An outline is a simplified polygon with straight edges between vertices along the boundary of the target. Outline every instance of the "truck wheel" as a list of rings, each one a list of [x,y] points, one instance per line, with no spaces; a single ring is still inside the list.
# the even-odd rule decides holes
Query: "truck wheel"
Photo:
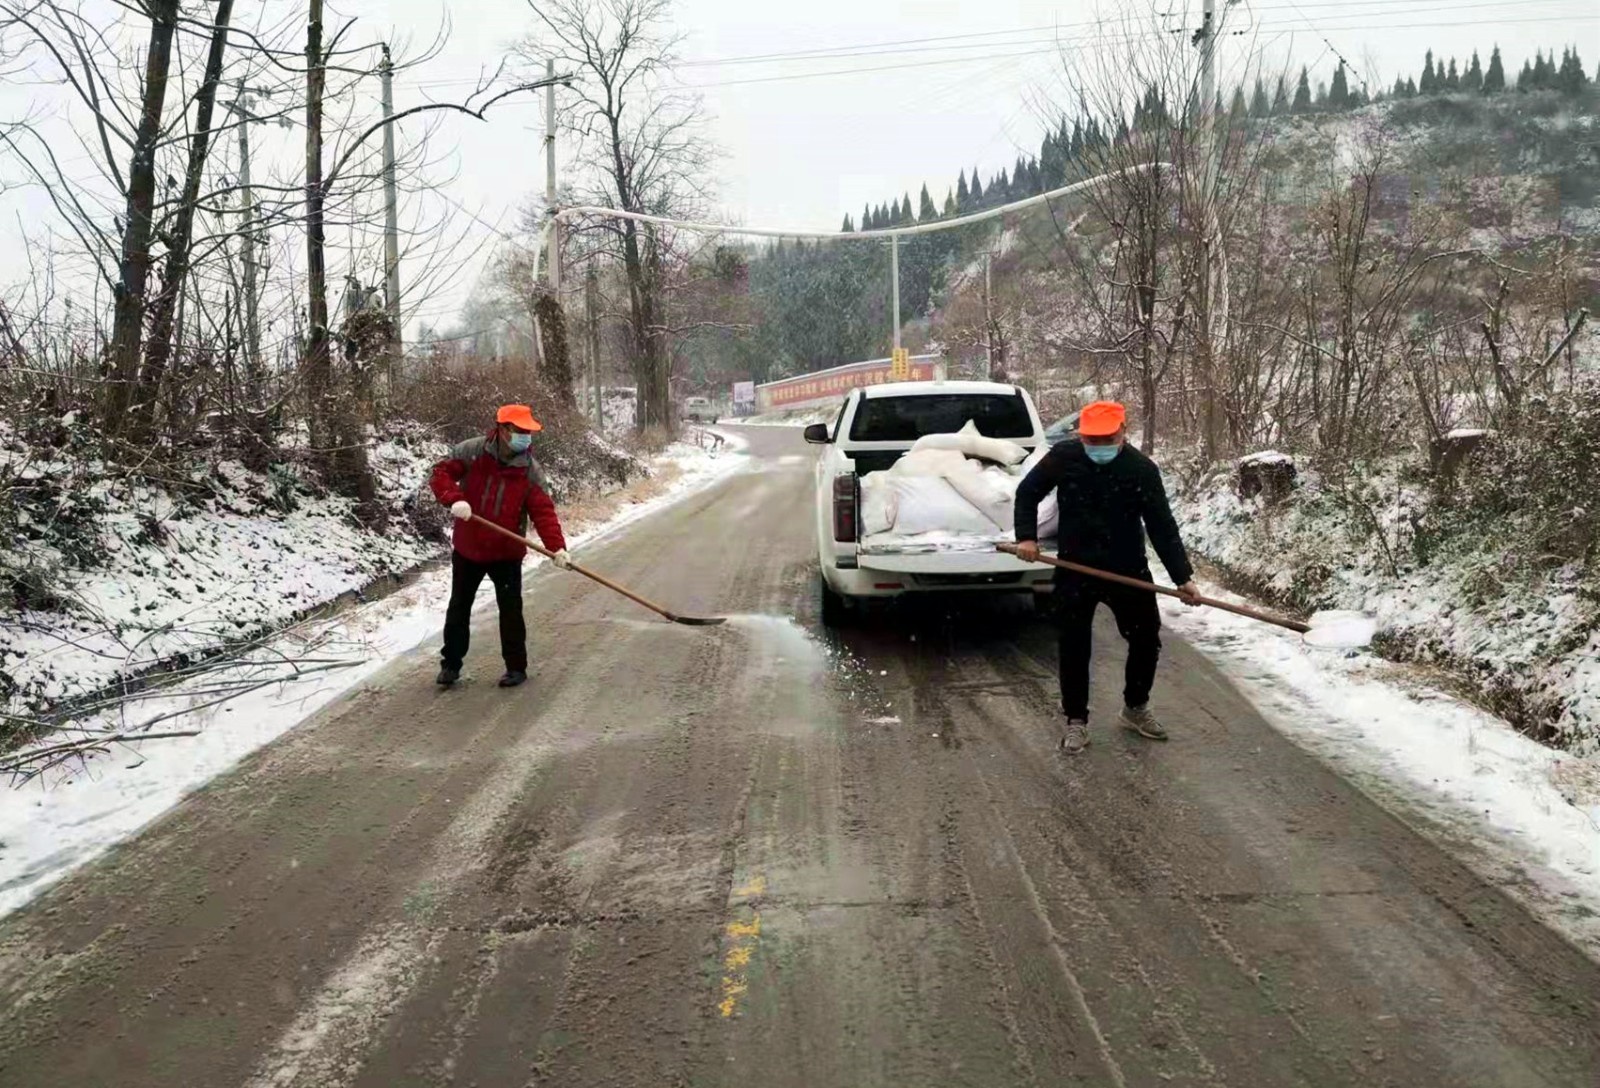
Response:
[[[819,580],[821,599],[821,621],[825,628],[836,628],[848,626],[854,615],[850,602],[829,587],[825,579],[819,575]]]

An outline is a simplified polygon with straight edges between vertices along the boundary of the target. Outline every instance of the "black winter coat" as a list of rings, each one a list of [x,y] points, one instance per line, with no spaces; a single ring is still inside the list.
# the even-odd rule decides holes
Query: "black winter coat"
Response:
[[[1158,467],[1151,459],[1129,444],[1107,465],[1097,465],[1086,455],[1081,441],[1075,439],[1056,445],[1019,485],[1015,502],[1015,528],[1017,541],[1037,540],[1037,507],[1052,489],[1057,490],[1060,509],[1059,555],[1063,559],[1129,576],[1147,576],[1146,533],[1175,585],[1190,581],[1194,574],[1173,516]]]

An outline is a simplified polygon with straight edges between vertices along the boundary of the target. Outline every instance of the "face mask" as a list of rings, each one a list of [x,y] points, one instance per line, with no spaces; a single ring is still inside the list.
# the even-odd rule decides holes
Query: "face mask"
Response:
[[[507,440],[509,449],[515,453],[522,453],[529,449],[532,439],[532,434],[510,433]]]
[[[1105,445],[1093,445],[1085,443],[1083,448],[1088,457],[1095,463],[1099,465],[1104,465],[1109,463],[1117,457],[1121,449],[1121,444]]]

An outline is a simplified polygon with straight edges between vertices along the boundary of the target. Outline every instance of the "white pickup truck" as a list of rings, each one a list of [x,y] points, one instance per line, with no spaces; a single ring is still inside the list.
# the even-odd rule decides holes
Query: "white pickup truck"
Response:
[[[1047,444],[1045,428],[1029,395],[1017,386],[987,382],[940,381],[896,383],[857,389],[848,394],[833,424],[813,424],[804,431],[806,441],[823,447],[817,463],[815,526],[821,575],[822,619],[827,627],[846,623],[861,599],[895,597],[916,592],[1035,592],[1051,585],[1051,569],[1027,564],[993,549],[996,542],[1012,539],[1009,533],[940,535],[924,541],[887,534],[863,537],[860,476],[890,468],[923,435],[951,433],[974,421],[984,437],[1011,440],[1031,452]]]

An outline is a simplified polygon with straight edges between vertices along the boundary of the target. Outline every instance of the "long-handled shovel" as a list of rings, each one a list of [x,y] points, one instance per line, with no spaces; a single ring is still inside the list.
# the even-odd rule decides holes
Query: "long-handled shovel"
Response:
[[[692,626],[714,626],[726,622],[724,617],[695,617],[676,614],[586,568],[573,563],[569,569],[590,579],[674,623]],[[536,542],[504,528],[477,515],[473,515],[471,520],[496,532],[520,542],[538,554],[548,559],[554,559],[554,554]]]
[[[1040,554],[1038,562],[1062,569],[1143,590],[1150,591],[1182,599],[1182,595],[1177,590],[1152,583]],[[1285,628],[1304,634],[1313,630],[1310,624],[1212,598],[1198,597],[1198,603]],[[996,550],[1015,555],[1017,551],[1016,544],[999,543]]]

